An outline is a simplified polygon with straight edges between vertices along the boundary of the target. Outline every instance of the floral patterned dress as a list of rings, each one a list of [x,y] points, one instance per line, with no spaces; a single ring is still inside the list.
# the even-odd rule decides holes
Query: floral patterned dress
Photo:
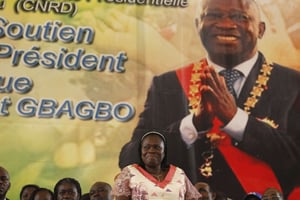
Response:
[[[170,164],[169,172],[166,175],[165,179],[160,182],[140,166],[136,164],[128,166],[124,168],[115,180],[115,184],[113,190],[114,196],[130,196],[132,200],[196,200],[201,196],[196,189],[192,184],[185,174],[183,170]]]

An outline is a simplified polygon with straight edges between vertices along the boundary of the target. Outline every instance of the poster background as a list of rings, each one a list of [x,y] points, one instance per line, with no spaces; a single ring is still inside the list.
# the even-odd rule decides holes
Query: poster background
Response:
[[[78,71],[47,69],[42,66],[30,68],[22,64],[11,66],[10,59],[0,57],[1,76],[6,78],[11,77],[28,77],[33,80],[34,85],[31,91],[25,94],[11,93],[0,93],[0,98],[11,97],[12,104],[9,108],[9,116],[0,116],[0,164],[10,171],[12,186],[7,196],[11,199],[17,199],[22,186],[31,183],[52,189],[57,180],[64,177],[73,177],[79,180],[84,192],[88,192],[90,186],[96,181],[101,180],[113,184],[113,178],[119,172],[118,165],[118,156],[120,149],[131,137],[131,133],[137,122],[138,114],[142,111],[147,89],[153,76],[200,59],[205,54],[202,48],[194,26],[195,5],[199,0],[190,0],[187,8],[172,7],[159,7],[99,2],[95,0],[89,1],[74,1],[79,9],[74,17],[51,12],[43,13],[39,11],[15,13],[14,8],[16,1],[6,1],[5,8],[1,10],[0,15],[11,23],[15,22],[23,24],[43,24],[47,21],[60,20],[63,25],[80,26],[91,26],[95,31],[95,39],[91,45],[70,43],[20,40],[13,40],[6,37],[0,38],[0,43],[12,44],[16,49],[29,50],[32,46],[37,45],[44,51],[52,50],[56,52],[62,47],[68,48],[71,52],[82,47],[88,53],[116,55],[120,51],[127,52],[128,60],[124,65],[126,69],[126,73],[118,73],[78,70]],[[259,42],[259,46],[268,59],[298,70],[300,69],[300,52],[299,29],[300,17],[297,11],[300,5],[299,0],[286,1],[278,0],[270,1],[257,1],[262,4],[263,12],[262,18],[267,22],[267,31],[263,39]],[[120,102],[127,102],[134,106],[136,111],[134,118],[126,122],[120,122],[114,119],[105,121],[70,119],[66,116],[58,118],[43,119],[35,117],[25,118],[18,115],[15,108],[17,101],[24,97],[55,99],[59,104],[68,98],[75,103],[83,100],[98,101],[107,101],[113,104]],[[1,28],[5,26],[0,23]]]

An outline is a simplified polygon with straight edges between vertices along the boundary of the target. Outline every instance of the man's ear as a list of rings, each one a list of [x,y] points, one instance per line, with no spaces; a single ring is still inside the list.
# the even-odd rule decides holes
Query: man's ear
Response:
[[[199,19],[197,18],[195,18],[195,25],[197,29],[199,25]]]
[[[217,195],[216,192],[212,192],[212,199],[216,199]]]
[[[266,28],[266,26],[265,22],[260,22],[259,25],[259,30],[258,37],[260,40],[263,36],[265,32]]]

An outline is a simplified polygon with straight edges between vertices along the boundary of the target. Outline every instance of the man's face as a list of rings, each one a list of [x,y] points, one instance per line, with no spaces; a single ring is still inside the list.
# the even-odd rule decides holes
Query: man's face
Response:
[[[5,197],[6,194],[10,187],[10,180],[9,175],[7,171],[1,167],[0,168],[0,197]]]
[[[215,199],[215,193],[211,192],[210,188],[208,184],[204,182],[199,182],[195,185],[196,187],[196,188],[202,196],[202,197],[199,198],[199,200],[211,200]]]
[[[269,188],[271,189],[267,189],[264,193],[262,199],[263,200],[283,200],[282,194],[276,189],[274,188]]]
[[[262,37],[265,29],[264,23],[260,21],[259,12],[253,0],[204,0],[199,20],[196,23],[201,40],[211,58],[218,58],[223,56],[240,57],[240,59],[245,60],[251,58],[256,51],[257,39]]]
[[[202,200],[212,200],[213,198],[212,199],[212,194],[210,192],[208,187],[210,186],[205,186],[207,187],[203,187],[199,189],[198,188],[199,193],[203,196],[199,199]]]
[[[103,183],[97,182],[91,188],[89,194],[90,192],[90,199],[93,200],[110,200],[112,199],[111,188],[107,185]]]

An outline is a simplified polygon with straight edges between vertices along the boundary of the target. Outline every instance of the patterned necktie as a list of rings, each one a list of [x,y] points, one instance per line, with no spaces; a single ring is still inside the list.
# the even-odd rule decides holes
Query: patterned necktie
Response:
[[[235,98],[236,99],[237,99],[237,95],[234,89],[233,85],[235,81],[239,79],[242,75],[241,74],[238,70],[232,69],[225,69],[227,70],[223,70],[220,72],[220,76],[221,74],[225,79],[226,84],[229,91]]]

